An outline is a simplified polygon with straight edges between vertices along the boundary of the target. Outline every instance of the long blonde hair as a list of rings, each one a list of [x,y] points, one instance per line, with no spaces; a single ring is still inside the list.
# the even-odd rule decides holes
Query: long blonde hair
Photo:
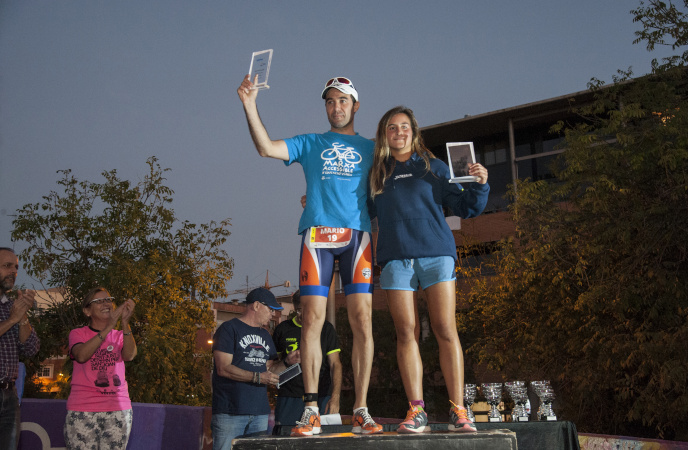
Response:
[[[409,118],[413,135],[411,145],[412,152],[415,153],[425,161],[426,170],[430,172],[430,159],[435,157],[427,148],[424,143],[416,120],[412,110],[404,106],[397,106],[386,112],[380,120],[377,128],[374,152],[374,158],[369,177],[371,199],[382,193],[384,189],[384,183],[392,174],[396,165],[396,161],[392,155],[390,150],[386,132],[389,123],[394,116],[398,114],[404,114]]]

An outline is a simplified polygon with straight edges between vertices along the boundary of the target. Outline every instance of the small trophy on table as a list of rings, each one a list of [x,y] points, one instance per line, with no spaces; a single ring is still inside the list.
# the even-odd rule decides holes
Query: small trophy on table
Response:
[[[501,413],[498,408],[498,406],[501,402],[502,396],[502,383],[484,383],[481,385],[483,394],[490,406],[490,410],[488,414],[488,422],[502,422]]]
[[[477,393],[477,386],[474,384],[465,384],[464,391],[464,402],[467,412],[467,417],[473,422],[475,422],[475,416],[472,410],[472,405],[474,404]]]

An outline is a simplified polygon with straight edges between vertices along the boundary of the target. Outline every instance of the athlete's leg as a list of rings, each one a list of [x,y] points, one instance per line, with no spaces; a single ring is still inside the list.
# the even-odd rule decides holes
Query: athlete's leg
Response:
[[[322,354],[320,337],[326,314],[327,297],[317,296],[301,296],[302,316],[302,324],[300,350],[301,358],[301,365],[302,369],[305,393],[318,393],[318,387],[319,375],[322,362]],[[317,397],[315,401],[306,403],[306,406],[317,406]]]
[[[431,325],[439,346],[439,357],[442,371],[447,387],[450,400],[458,405],[463,406],[464,361],[456,324],[456,304],[455,281],[444,281],[425,288]]]
[[[367,395],[372,367],[374,345],[372,331],[372,295],[365,293],[353,293],[346,296],[349,322],[353,333],[352,360],[355,394],[354,409],[367,406]]]
[[[339,258],[340,274],[347,302],[348,317],[353,336],[352,353],[352,362],[355,392],[354,409],[367,406],[367,395],[372,367],[374,347],[372,331],[372,294],[373,290],[372,281],[372,247],[369,233],[355,230],[352,234],[350,245],[340,253]]]
[[[415,292],[402,290],[386,290],[388,306],[395,325],[397,340],[397,360],[406,396],[409,401],[423,400],[422,378],[423,368],[418,344],[420,328]]]
[[[314,248],[309,242],[310,229],[303,232],[300,259],[300,288],[302,312],[302,324],[300,348],[302,370],[304,385],[304,394],[317,394],[320,368],[322,363],[322,357],[320,337],[326,314],[327,298],[334,267],[334,256],[330,250],[325,248]],[[315,401],[307,402],[305,406],[317,406],[317,395]]]

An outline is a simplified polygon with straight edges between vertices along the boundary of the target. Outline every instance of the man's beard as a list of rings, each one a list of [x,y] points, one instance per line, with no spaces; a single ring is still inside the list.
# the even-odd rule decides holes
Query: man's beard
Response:
[[[4,294],[8,291],[9,291],[14,287],[14,283],[16,278],[10,275],[9,275],[1,279],[0,279],[0,293],[1,291],[3,295]]]

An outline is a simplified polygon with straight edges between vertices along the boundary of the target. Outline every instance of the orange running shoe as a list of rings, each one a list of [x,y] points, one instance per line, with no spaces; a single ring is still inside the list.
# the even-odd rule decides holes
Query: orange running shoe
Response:
[[[375,422],[370,415],[367,408],[361,408],[353,412],[354,413],[352,421],[353,424],[352,433],[357,434],[379,434],[383,432],[383,427]]]
[[[301,421],[297,421],[296,426],[291,429],[291,436],[311,436],[321,434],[321,424],[319,412],[307,407],[306,407],[302,416]]]

